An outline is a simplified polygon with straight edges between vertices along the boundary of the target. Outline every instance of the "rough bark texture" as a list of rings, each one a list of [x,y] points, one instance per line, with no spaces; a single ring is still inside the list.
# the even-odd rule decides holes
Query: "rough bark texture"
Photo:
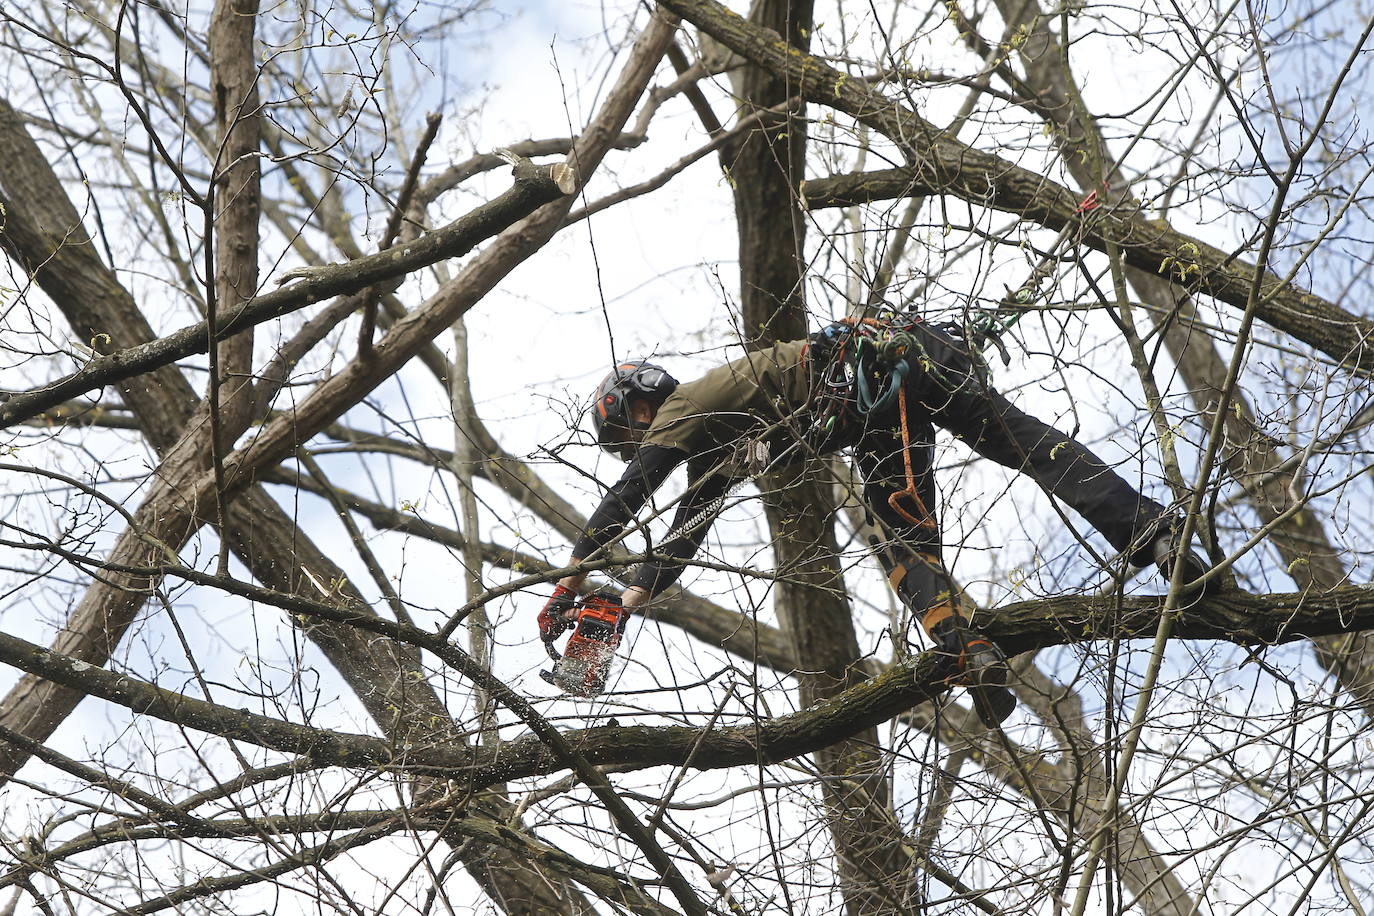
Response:
[[[4,153],[0,184],[10,224],[4,244],[23,264],[40,266],[35,279],[76,328],[118,327],[133,347],[155,336],[134,302],[99,259],[63,189],[11,108],[0,108],[0,153]],[[155,384],[137,382],[126,386],[123,392],[153,444],[163,456],[152,491],[134,515],[136,525],[122,534],[106,561],[118,566],[139,567],[159,562],[158,553],[175,555],[199,526],[211,518],[215,488],[209,465],[208,403],[196,404],[193,392],[179,374],[169,368],[160,373]],[[55,651],[101,666],[136,616],[155,582],[114,572],[92,583],[54,643]],[[0,723],[40,741],[47,737],[82,698],[78,692],[62,691],[26,676],[0,704]],[[46,192],[15,199],[11,190],[22,182]],[[1,757],[10,776],[24,758]],[[235,426],[225,425],[226,435],[237,436],[246,422],[245,414]],[[240,478],[227,496],[244,489],[246,478]],[[293,529],[283,515],[276,522]]]
[[[488,818],[460,814],[454,809],[455,799],[451,795],[425,805],[389,810],[336,810],[255,818],[193,817],[175,809],[169,811],[176,826],[119,824],[115,829],[98,828],[28,858],[24,864],[0,874],[0,886],[11,887],[27,877],[58,865],[71,856],[116,842],[137,842],[169,838],[294,837],[312,833],[332,835],[327,844],[361,845],[381,836],[415,831],[441,833],[455,841],[469,841],[483,849],[496,848],[538,866],[542,872],[583,883],[604,899],[618,902],[630,911],[648,916],[672,916],[676,913],[607,871],[591,869],[564,851]],[[239,873],[224,878],[199,880],[158,898],[147,899],[124,912],[132,914],[160,912],[175,904],[211,897],[242,884],[246,875]],[[309,849],[289,853],[272,867],[277,875],[312,868],[316,859]],[[584,912],[570,907],[557,912],[572,914]]]
[[[738,53],[779,73],[794,75],[807,98],[831,103],[885,134],[906,150],[913,164],[900,168],[809,182],[802,188],[808,206],[835,206],[916,194],[952,192],[973,204],[1015,212],[1053,229],[1077,226],[1084,243],[1101,251],[1118,244],[1130,269],[1129,278],[1148,300],[1166,306],[1192,289],[1244,308],[1252,286],[1254,267],[1176,231],[1162,221],[1145,219],[1131,202],[1114,201],[1085,220],[1077,211],[1080,194],[942,136],[919,116],[850,81],[818,61],[788,53],[783,43],[708,0],[670,0],[667,4]],[[1261,280],[1259,318],[1326,353],[1343,366],[1368,373],[1371,323],[1265,273]],[[1299,581],[1326,588],[1343,581],[1343,569],[1315,519],[1298,515],[1276,542]],[[1290,506],[1289,477],[1266,474],[1280,460],[1271,449],[1232,448],[1226,456],[1234,474],[1246,481],[1258,513],[1268,523]],[[1041,48],[1035,105],[1055,118],[1066,142],[1106,151],[1087,126],[1077,124],[1067,93],[1047,81],[1049,67],[1060,58],[1055,46],[1031,42],[1023,47]],[[1374,681],[1362,660],[1363,636],[1345,636],[1316,643],[1320,659],[1366,704]],[[1188,333],[1175,325],[1169,336],[1169,345],[1192,388],[1215,393],[1221,378],[1217,354],[1185,350]],[[1227,431],[1240,442],[1263,441],[1241,417],[1230,417]],[[1069,166],[1082,173],[1094,156],[1067,155]],[[1168,887],[1159,888],[1166,908],[1177,895]],[[1098,185],[1093,176],[1077,175],[1086,189]],[[1171,293],[1171,278],[1187,284]],[[1043,17],[1039,19],[1040,38],[1047,35]]]
[[[767,116],[760,128],[747,133],[741,141],[722,151],[722,162],[730,177],[735,205],[741,278],[742,335],[747,346],[765,346],[775,341],[796,339],[806,334],[807,322],[803,284],[805,223],[794,192],[804,176],[807,129],[802,103],[790,113]],[[813,3],[809,0],[756,0],[750,19],[782,36],[789,46],[805,50],[809,47]],[[762,67],[748,66],[741,72],[741,115],[765,111],[787,101],[798,92],[792,80]]]
[[[503,278],[541,248],[560,227],[575,195],[569,195],[505,230],[419,308],[397,321],[365,360],[354,359],[318,386],[289,414],[273,419],[245,446],[226,458],[226,475],[232,486],[246,484],[258,471],[271,468],[289,456],[299,442],[321,431],[417,354],[498,284]],[[581,185],[609,150],[652,74],[674,27],[656,14],[644,34],[653,41],[638,44],[621,78],[569,156]],[[211,494],[214,481],[203,478],[191,490],[198,501]],[[536,180],[535,176],[521,176],[517,168],[517,181]]]
[[[1084,192],[1102,186],[1103,178],[1097,170],[1113,175],[1116,166],[1094,120],[1077,106],[1059,45],[1049,33],[1037,3],[998,0],[1009,34],[1022,25],[1035,37],[1020,44],[1019,53],[1026,70],[1025,83],[1034,93],[1036,107],[1053,125],[1064,162]],[[1068,823],[1092,826],[1101,823],[1111,786],[1106,760],[1096,737],[1083,721],[1081,700],[1062,688],[1053,709],[1045,710],[1044,720],[1060,722],[1062,740],[1073,750],[1057,768],[1036,781],[1036,788],[1051,809]],[[1133,815],[1118,812],[1113,825],[1114,839],[1107,857],[1114,869],[1150,916],[1190,916],[1196,902],[1166,861],[1152,848]],[[1169,281],[1127,266],[1125,275],[1146,302],[1167,310]],[[1170,347],[1177,359],[1177,338]]]
[[[919,901],[899,883],[909,879],[911,856],[891,813],[874,727],[931,696],[942,687],[928,659],[901,666],[864,684],[858,647],[840,587],[828,495],[810,476],[770,480],[769,518],[777,535],[778,594],[790,644],[773,648],[772,661],[802,670],[803,713],[744,729],[704,730],[599,729],[570,736],[590,760],[637,765],[735,766],[814,753],[829,808],[850,912],[909,912]],[[74,664],[71,656],[5,642],[6,659],[63,682],[78,699],[88,690],[172,721],[314,755],[344,768],[361,762],[398,763],[397,746],[418,747],[416,759],[442,768],[472,788],[471,816],[445,833],[455,843],[474,836],[496,844],[468,849],[468,862],[489,894],[511,912],[581,912],[588,907],[564,879],[570,876],[639,912],[668,911],[600,874],[582,876],[538,855],[560,878],[524,861],[518,837],[499,830],[513,810],[504,800],[484,796],[482,789],[520,774],[551,773],[567,767],[546,745],[527,739],[492,753],[465,747],[449,733],[446,712],[432,691],[412,687],[422,675],[416,651],[399,640],[423,635],[376,628],[385,622],[354,606],[355,618],[322,615],[304,627],[360,693],[360,700],[388,734],[385,742],[360,736],[331,736],[208,707]],[[739,219],[747,339],[753,344],[805,331],[800,262],[804,225],[791,193],[799,184],[804,122],[793,120],[757,133],[734,152]],[[200,526],[216,492],[206,473],[207,420],[182,376],[167,366],[168,348],[143,351],[143,363],[107,361],[108,374],[89,373],[66,385],[92,385],[98,377],[120,382],[129,404],[143,404],[150,436],[165,454],[160,487],[141,509],[139,530],[156,531],[164,544],[128,535],[111,558],[131,564],[157,563]],[[259,580],[283,592],[304,594],[301,565],[327,580],[343,576],[259,488],[243,485],[223,533]],[[1276,601],[1250,606],[1245,595],[1211,602],[1181,624],[1180,633],[1220,634],[1245,642],[1370,622],[1359,590],[1346,590],[1331,604]],[[71,313],[84,339],[107,350],[102,324],[125,329],[125,316],[81,299],[83,287],[117,306],[128,297],[103,267],[86,274],[81,258],[95,255],[74,220],[45,240],[13,246],[44,278],[44,288],[76,296]],[[1009,646],[1061,643],[1067,632],[1097,636],[1149,632],[1157,609],[1145,604],[1120,608],[1071,606],[1065,617],[1048,621],[1041,602],[1034,608],[1009,609],[996,634]],[[85,594],[91,603],[64,644],[77,656],[100,664],[146,596],[133,589],[160,582],[160,574],[112,570],[112,586]],[[547,224],[532,219],[521,227],[527,233],[471,275],[473,289],[449,290],[429,304],[434,314],[404,321],[386,356],[392,366],[425,347],[424,334],[474,302],[484,282],[519,263],[515,245],[538,246]],[[240,453],[235,467],[251,475],[319,425],[314,408],[342,412],[368,383],[367,366],[302,410],[310,419],[290,433],[279,422],[258,450]],[[219,307],[232,309],[249,301],[251,245],[235,244],[231,210],[222,209],[217,297]],[[1083,823],[1082,803],[1091,817],[1094,774],[1041,773],[1032,773],[1051,810]],[[1288,549],[1286,556],[1326,569],[1302,584],[1328,586],[1341,580],[1340,562],[1318,525],[1318,538]],[[806,44],[793,16],[801,4],[760,2],[759,22],[786,8],[787,19],[772,26],[794,44]],[[351,283],[357,279],[326,269],[271,307],[319,297],[322,282]],[[1277,518],[1286,495],[1287,476],[1253,486]],[[6,163],[0,163],[0,202],[23,199],[29,192]],[[534,494],[523,467],[493,459],[488,472]],[[47,714],[54,726],[65,713],[50,693],[34,692],[34,722]],[[229,342],[221,348],[223,382],[251,368]],[[767,81],[784,84],[785,99],[799,90],[759,68],[746,98],[767,97]],[[688,622],[723,639],[735,624],[730,618],[691,618]],[[129,375],[153,367],[168,380],[165,392]],[[1233,464],[1237,476],[1266,470],[1278,459]],[[248,184],[225,180],[224,195],[247,194]],[[1024,772],[1006,764],[1002,777],[1016,785]],[[366,270],[396,271],[395,264],[368,263]],[[1238,442],[1253,431],[1227,426]],[[223,130],[235,121],[221,104]],[[184,403],[168,409],[168,390]],[[131,322],[144,321],[130,300]],[[1100,229],[1095,223],[1083,227],[1089,239]],[[1119,847],[1133,857],[1135,839]],[[1170,912],[1147,900],[1150,912]],[[208,328],[197,328],[203,348]],[[551,499],[544,508],[562,514]]]
[[[63,310],[78,342],[99,354],[116,353],[138,345],[156,336],[132,297],[107,268],[47,158],[31,138],[19,114],[0,97],[0,204],[4,205],[5,222],[0,241],[8,255],[24,267],[44,292]],[[195,403],[195,391],[176,368],[163,364],[144,376],[132,374],[113,380],[126,404],[136,411],[149,436],[163,442],[174,441],[186,430],[187,415],[165,415],[139,408],[154,389],[171,393],[186,404]],[[0,406],[6,411],[21,395]]]
[[[208,37],[212,87],[219,141],[213,188],[214,280],[209,314],[216,325],[222,312],[237,312],[256,295],[258,286],[258,235],[261,212],[261,176],[259,160],[262,126],[257,81],[257,58],[254,41],[259,0],[217,0],[211,18]],[[208,408],[221,412],[220,422],[230,429],[246,425],[251,407],[253,328],[244,327],[218,344],[218,375]],[[222,451],[232,446],[232,438],[215,444]]]
[[[430,684],[415,649],[387,640],[376,640],[360,629],[334,622],[297,620],[297,624],[343,676],[392,746],[420,746],[434,742],[455,740],[453,719]],[[259,487],[251,488],[230,506],[230,545],[263,585],[290,594],[308,595],[316,590],[301,570],[309,570],[319,581],[346,581],[343,571],[312,542]],[[592,913],[592,907],[582,894],[564,878],[549,875],[525,857],[506,849],[478,845],[465,848],[462,859],[469,873],[508,914]],[[476,789],[471,799],[464,799],[469,813],[497,824],[507,824],[515,814],[514,806],[504,795]],[[346,584],[343,595],[364,608],[361,597]],[[457,849],[465,838],[456,831],[444,838]]]
[[[8,218],[3,240],[8,252],[32,272],[37,283],[63,312],[79,335],[89,332],[93,346],[132,346],[154,335],[134,301],[102,263],[63,187],[9,104],[0,104],[0,199]],[[209,422],[205,403],[194,409],[196,398],[188,383],[171,367],[122,385],[122,394],[141,421],[146,417],[146,431],[163,456],[150,494],[134,514],[135,526],[122,532],[109,557],[126,566],[143,566],[177,552],[198,526],[193,507],[182,495],[183,487],[203,476],[209,467]],[[92,583],[53,643],[54,650],[91,664],[104,665],[157,581],[115,572]],[[0,702],[0,724],[38,741],[46,739],[81,699],[82,695],[26,675]],[[0,748],[0,774],[11,776],[28,756],[10,747]]]
[[[567,770],[569,761],[536,736],[526,736],[491,749],[455,742],[399,748],[388,739],[316,729],[225,706],[213,704],[82,663],[6,634],[0,634],[0,660],[157,718],[287,752],[310,755],[317,764],[350,767],[377,765],[440,771],[474,790],[506,781]],[[607,725],[561,733],[561,740],[586,763],[627,768],[682,764],[704,770],[782,761],[827,748],[891,719],[946,691],[947,662],[933,652],[915,657],[796,713],[733,727],[624,727]],[[1374,590],[1349,585],[1318,597],[1303,593],[1231,594],[1186,609],[1173,630],[1179,639],[1222,640],[1244,646],[1263,647],[1374,626]],[[1004,607],[987,630],[1013,656],[1032,649],[1112,638],[1148,638],[1154,634],[1163,599],[1136,599],[1069,597],[1025,602]],[[460,671],[472,668],[471,659],[433,633],[387,620],[355,605],[330,604],[221,580],[222,589],[319,620],[338,623],[424,649]],[[216,578],[189,570],[176,570],[191,581],[213,582]]]
[[[440,260],[467,254],[476,244],[506,230],[538,208],[564,194],[546,169],[527,165],[516,168],[513,188],[442,228],[414,242],[352,261],[302,270],[303,279],[253,298],[236,311],[228,310],[219,317],[220,336],[233,333],[339,295],[348,295],[419,269]],[[108,384],[126,384],[125,380],[208,349],[208,326],[204,321],[126,349],[108,346],[109,355],[95,357],[74,374],[36,390],[18,394],[0,406],[0,427],[14,424],[88,391]]]
[[[444,326],[482,297],[492,285],[542,245],[556,231],[566,206],[505,234],[487,258],[460,276],[431,303],[431,308],[399,328],[375,352],[366,369],[355,362],[345,385],[333,388],[325,399],[332,409],[340,412],[393,372],[431,338],[433,329]],[[671,35],[672,25],[656,15],[637,46],[628,66],[598,117],[575,148],[573,160],[590,173],[616,137],[634,103],[642,93]],[[296,443],[313,434],[338,413],[332,413],[317,425],[285,420],[275,424],[275,433],[269,432],[270,448],[254,453],[259,460],[232,464],[229,476],[236,488],[246,485],[249,474],[233,474],[233,467],[255,469],[286,456]],[[557,894],[553,903],[529,899],[552,892],[539,887],[540,878],[493,896],[516,912],[559,913],[570,912],[569,893]],[[213,479],[204,473],[187,491],[193,512],[205,513],[214,492]],[[519,185],[550,181],[548,175],[531,172],[518,174]],[[527,195],[516,196],[521,205],[533,210],[543,200]],[[314,417],[309,400],[297,411],[297,417]],[[331,278],[340,271],[330,267],[320,273]],[[406,246],[407,254],[426,245]],[[354,272],[345,270],[354,281]]]

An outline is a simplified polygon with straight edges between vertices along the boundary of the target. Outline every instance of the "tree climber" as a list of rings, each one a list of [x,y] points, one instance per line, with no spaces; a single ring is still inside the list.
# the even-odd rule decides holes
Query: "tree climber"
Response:
[[[809,337],[757,350],[681,385],[658,365],[638,360],[618,364],[599,384],[590,414],[598,443],[629,464],[619,481],[607,492],[572,551],[570,567],[592,558],[617,538],[675,467],[686,462],[689,481],[667,540],[650,551],[619,599],[601,595],[600,606],[615,631],[606,664],[632,611],[669,586],[697,550],[732,487],[744,478],[806,458],[851,448],[863,483],[863,500],[884,536],[872,544],[898,597],[918,616],[937,649],[951,658],[956,682],[969,687],[980,716],[992,726],[1013,709],[1004,654],[971,625],[972,606],[955,585],[943,563],[932,470],[933,425],[939,424],[982,455],[1029,476],[1084,517],[1136,566],[1155,562],[1167,578],[1181,549],[1188,581],[1208,571],[1200,556],[1176,543],[1177,521],[1158,503],[1142,495],[1083,445],[1018,409],[991,387],[980,355],[961,336],[906,316],[891,320],[839,321]],[[577,597],[585,572],[563,577],[538,617],[541,635],[553,656],[552,641],[575,624]],[[602,682],[590,683],[584,693],[598,692]]]

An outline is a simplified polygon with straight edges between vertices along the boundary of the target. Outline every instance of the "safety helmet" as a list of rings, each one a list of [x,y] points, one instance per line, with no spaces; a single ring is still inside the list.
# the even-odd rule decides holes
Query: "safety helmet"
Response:
[[[631,430],[635,428],[647,428],[647,424],[635,423],[630,416],[629,401],[633,397],[646,401],[656,408],[662,404],[679,384],[663,367],[643,360],[629,360],[619,364],[601,380],[596,390],[594,402],[589,411],[598,443],[611,454],[624,458]]]

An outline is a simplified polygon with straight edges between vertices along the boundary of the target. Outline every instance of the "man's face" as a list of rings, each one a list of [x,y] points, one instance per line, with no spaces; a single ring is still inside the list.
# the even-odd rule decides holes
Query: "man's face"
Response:
[[[634,446],[641,442],[647,429],[652,422],[656,414],[656,408],[648,402],[634,397],[628,404],[628,411],[632,424],[625,437],[622,438],[618,451],[623,460],[627,462],[633,458],[634,452]]]

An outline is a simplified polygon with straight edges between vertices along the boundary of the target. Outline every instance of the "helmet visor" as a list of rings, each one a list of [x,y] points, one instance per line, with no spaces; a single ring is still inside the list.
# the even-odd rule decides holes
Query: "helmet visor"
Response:
[[[589,412],[598,444],[608,452],[626,461],[632,460],[637,433],[647,429],[649,424],[633,419],[633,404],[641,402],[655,408],[663,402],[677,386],[677,382],[660,366],[641,360],[632,360],[616,366],[599,384]]]

